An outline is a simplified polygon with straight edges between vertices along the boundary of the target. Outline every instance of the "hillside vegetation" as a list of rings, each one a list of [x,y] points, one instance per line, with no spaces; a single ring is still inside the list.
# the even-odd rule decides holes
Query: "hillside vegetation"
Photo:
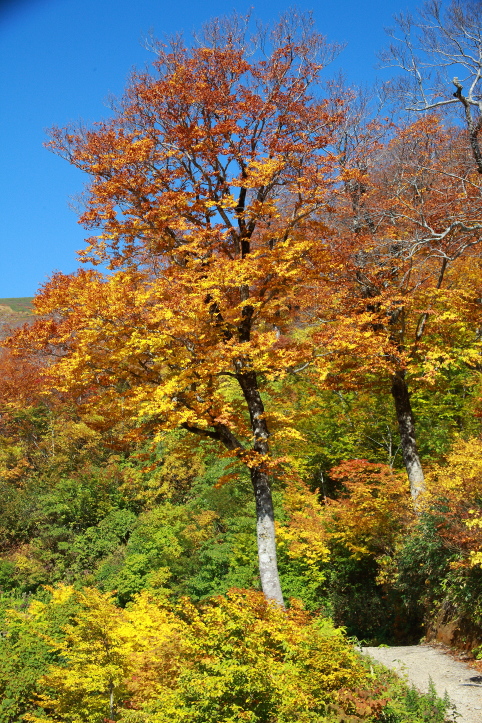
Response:
[[[19,297],[17,298],[0,298],[0,306],[3,307],[5,306],[10,308],[13,312],[22,313],[26,313],[31,314],[33,310],[32,303],[34,297]]]
[[[7,336],[12,333],[12,330],[25,324],[33,322],[33,314],[32,299],[28,297],[21,297],[19,298],[10,298],[0,299],[0,339],[4,339]]]

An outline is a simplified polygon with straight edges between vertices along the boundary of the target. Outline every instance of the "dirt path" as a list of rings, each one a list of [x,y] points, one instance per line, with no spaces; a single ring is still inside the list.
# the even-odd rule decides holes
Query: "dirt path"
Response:
[[[477,671],[460,661],[455,660],[448,654],[439,649],[426,645],[385,647],[363,647],[362,652],[405,677],[422,692],[427,692],[430,678],[439,696],[443,697],[446,691],[458,714],[456,718],[457,723],[482,723],[482,676]]]

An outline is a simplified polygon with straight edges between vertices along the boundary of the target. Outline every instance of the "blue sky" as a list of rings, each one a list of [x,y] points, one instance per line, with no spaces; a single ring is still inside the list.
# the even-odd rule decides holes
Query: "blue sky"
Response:
[[[106,99],[111,95],[120,96],[133,66],[144,67],[153,57],[142,43],[151,31],[158,37],[183,30],[186,39],[208,19],[235,10],[242,13],[251,8],[254,15],[267,22],[294,5],[292,1],[280,0],[222,2],[218,0],[52,0],[0,0],[0,123],[2,143],[0,153],[1,174],[0,203],[0,297],[32,296],[56,269],[69,274],[78,267],[75,251],[82,248],[86,233],[77,222],[77,214],[69,206],[82,191],[86,176],[43,147],[48,127],[80,120],[90,123],[110,115]],[[296,7],[302,10],[313,10],[318,30],[333,41],[346,42],[347,46],[335,65],[344,70],[349,83],[372,83],[376,75],[376,54],[387,42],[384,28],[392,24],[393,15],[403,10],[415,10],[421,3],[408,0],[297,0]]]

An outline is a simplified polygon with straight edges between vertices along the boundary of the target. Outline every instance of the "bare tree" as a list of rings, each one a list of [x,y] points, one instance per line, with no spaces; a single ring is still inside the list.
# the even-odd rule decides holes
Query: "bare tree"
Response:
[[[482,4],[480,0],[469,2],[453,0],[447,8],[441,0],[428,0],[414,18],[411,14],[401,14],[396,17],[396,27],[387,31],[392,39],[390,46],[380,56],[383,64],[398,68],[402,71],[402,76],[394,81],[390,81],[387,85],[403,102],[405,110],[419,112],[434,110],[441,111],[455,110],[461,114],[467,130],[472,154],[478,173],[482,174],[482,152],[479,137],[482,126]]]

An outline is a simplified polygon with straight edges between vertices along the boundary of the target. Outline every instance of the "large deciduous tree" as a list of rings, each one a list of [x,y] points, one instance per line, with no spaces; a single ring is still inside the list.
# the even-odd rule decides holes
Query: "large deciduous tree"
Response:
[[[431,115],[392,130],[392,139],[384,140],[382,125],[374,121],[349,128],[351,135],[345,142],[343,157],[344,199],[340,204],[338,226],[341,246],[346,250],[342,273],[343,282],[331,297],[331,310],[323,308],[325,323],[316,334],[320,344],[339,360],[327,380],[331,384],[383,384],[391,390],[400,434],[401,449],[416,507],[420,508],[420,496],[425,490],[424,474],[417,447],[416,432],[409,387],[415,380],[430,385],[447,369],[461,364],[478,365],[480,350],[479,318],[480,314],[480,241],[482,229],[482,200],[480,179],[464,134],[459,128],[446,128],[438,117]]]
[[[349,226],[359,238],[348,275],[356,279],[360,295],[368,301],[359,310],[377,316],[363,326],[365,337],[369,329],[383,346],[384,354],[369,353],[378,366],[383,358],[391,375],[391,387],[400,433],[401,447],[415,502],[425,489],[424,474],[417,449],[415,423],[406,373],[424,358],[434,370],[448,364],[449,357],[463,357],[472,341],[472,353],[478,340],[476,320],[478,292],[470,274],[470,291],[459,274],[459,286],[455,290],[453,276],[464,264],[463,257],[481,258],[473,249],[480,241],[482,226],[481,191],[482,157],[480,134],[482,127],[482,29],[480,0],[444,3],[440,0],[427,0],[415,14],[403,13],[396,17],[396,27],[388,31],[393,41],[381,55],[382,63],[401,70],[402,74],[384,84],[388,99],[396,99],[395,109],[404,109],[400,128],[391,144],[383,140],[383,124],[361,122],[363,114],[355,113],[345,125],[342,151]],[[460,328],[450,339],[437,328],[428,343],[424,338],[437,315],[447,321],[451,317],[446,305],[443,312],[440,302],[445,295],[445,303],[451,295],[452,308],[464,309],[465,323],[471,315],[473,324],[466,325],[465,352],[460,353]],[[407,123],[407,111],[409,121],[419,112],[426,116],[419,122]],[[440,121],[450,117],[450,126],[445,128]]]
[[[305,311],[315,305],[320,267],[329,264],[329,234],[323,222],[336,165],[329,149],[344,108],[342,99],[320,100],[315,93],[321,70],[337,49],[327,45],[304,18],[287,17],[255,47],[247,39],[242,23],[211,23],[197,48],[186,48],[181,41],[156,46],[155,73],[135,73],[112,119],[87,130],[53,130],[50,147],[91,176],[83,223],[96,230],[82,258],[109,266],[110,274],[83,270],[71,276],[55,275],[36,300],[37,310],[45,318],[18,336],[16,344],[30,343],[56,357],[48,376],[56,388],[78,392],[85,404],[111,411],[114,419],[127,410],[161,429],[180,427],[201,437],[215,440],[249,467],[256,503],[260,579],[265,596],[284,604],[277,571],[270,475],[279,463],[269,452],[273,421],[280,435],[294,434],[288,419],[274,419],[261,394],[266,385],[307,363],[313,355],[312,346],[292,331],[302,326]]]

